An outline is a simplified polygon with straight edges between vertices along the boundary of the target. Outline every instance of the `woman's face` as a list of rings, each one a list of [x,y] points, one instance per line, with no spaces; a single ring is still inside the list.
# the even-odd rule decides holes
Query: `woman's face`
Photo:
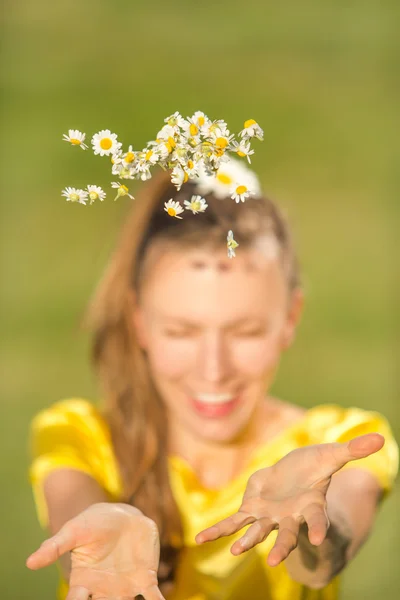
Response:
[[[299,290],[289,303],[287,288],[281,266],[276,257],[267,258],[258,250],[241,250],[234,259],[228,259],[224,251],[193,250],[169,250],[159,254],[148,269],[143,285],[139,304],[135,310],[135,323],[141,345],[146,350],[152,375],[156,386],[167,407],[169,419],[189,433],[210,441],[232,441],[243,432],[271,386],[280,360],[281,352],[290,345],[301,310],[302,298]]]

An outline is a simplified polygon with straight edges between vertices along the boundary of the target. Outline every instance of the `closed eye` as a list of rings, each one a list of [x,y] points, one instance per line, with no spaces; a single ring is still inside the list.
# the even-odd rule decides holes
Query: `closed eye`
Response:
[[[236,332],[236,336],[239,337],[259,337],[263,336],[266,332],[267,331],[263,328],[256,328],[258,329],[254,329],[244,330]]]

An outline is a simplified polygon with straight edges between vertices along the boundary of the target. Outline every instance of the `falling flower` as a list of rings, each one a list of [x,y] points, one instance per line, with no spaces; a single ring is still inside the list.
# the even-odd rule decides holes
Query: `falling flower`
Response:
[[[184,210],[178,201],[173,201],[175,200],[171,199],[169,201],[164,203],[164,210],[171,216],[179,219],[183,219],[178,215],[185,211]]]
[[[72,145],[79,146],[84,150],[88,148],[88,146],[82,142],[84,142],[86,135],[86,134],[81,132],[78,130],[74,130],[70,129],[68,133],[68,136],[67,134],[63,134],[63,140],[71,143]]]
[[[129,193],[129,189],[123,184],[116,182],[111,182],[111,187],[118,190],[117,195],[114,200],[116,200],[120,197],[128,195],[134,201],[134,197],[130,194]]]
[[[232,230],[228,231],[227,242],[228,257],[231,258],[235,257],[235,250],[239,245],[234,239]]]
[[[101,187],[94,185],[88,185],[87,188],[88,193],[90,201],[90,204],[94,204],[92,203],[97,200],[104,201],[106,194]]]
[[[248,138],[256,137],[261,141],[263,141],[263,137],[264,133],[263,131],[256,121],[252,119],[245,121],[244,125],[244,129],[240,133],[241,137]]]
[[[86,205],[87,200],[88,196],[88,192],[84,190],[75,188],[73,187],[68,187],[63,190],[61,195],[65,197],[67,201],[80,203]]]
[[[235,141],[232,144],[232,149],[238,156],[242,157],[246,157],[249,163],[251,163],[250,155],[254,154],[254,150],[250,148],[250,141],[246,142],[244,138],[239,143]]]
[[[111,154],[117,154],[120,149],[123,145],[117,141],[117,135],[113,133],[109,130],[103,130],[98,133],[94,134],[92,138],[92,145],[94,154],[102,156],[106,155],[107,156]]]
[[[231,198],[235,200],[237,204],[241,201],[243,202],[251,195],[246,185],[243,185],[239,184],[234,187],[232,191]]]
[[[203,198],[199,195],[193,195],[190,201],[185,200],[184,203],[186,210],[190,210],[194,213],[192,214],[196,214],[199,212],[204,212],[208,205],[205,200],[204,198]]]

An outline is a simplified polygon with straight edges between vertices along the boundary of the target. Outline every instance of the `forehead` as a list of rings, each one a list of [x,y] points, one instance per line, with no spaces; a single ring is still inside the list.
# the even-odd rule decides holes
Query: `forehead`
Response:
[[[157,256],[147,271],[143,286],[142,301],[143,307],[151,312],[152,317],[163,317],[182,318],[194,321],[215,320],[219,322],[247,316],[262,317],[269,313],[281,311],[286,299],[287,289],[281,265],[277,256],[267,257],[258,251],[243,250],[232,259],[227,258],[226,251],[188,250],[169,250]]]

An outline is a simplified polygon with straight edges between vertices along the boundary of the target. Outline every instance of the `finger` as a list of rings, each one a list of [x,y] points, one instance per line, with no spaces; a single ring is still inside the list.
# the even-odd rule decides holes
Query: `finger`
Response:
[[[208,541],[215,540],[223,536],[230,535],[240,530],[246,525],[253,523],[258,519],[248,513],[238,512],[233,515],[198,533],[195,538],[196,543],[201,543]]]
[[[357,437],[343,443],[335,442],[336,443],[321,444],[319,449],[322,454],[322,458],[330,467],[330,475],[341,469],[344,465],[351,461],[364,458],[380,450],[383,446],[385,442],[385,438],[380,433],[369,433]]]
[[[58,533],[44,541],[38,549],[27,558],[26,563],[27,567],[33,570],[39,569],[54,563],[61,555],[71,550],[75,547],[75,538],[72,527],[68,527],[68,523],[60,529]]]
[[[291,517],[285,517],[279,524],[278,536],[274,545],[269,554],[267,561],[270,566],[277,566],[282,561],[287,558],[291,551],[297,547],[300,523]]]
[[[325,508],[319,504],[314,503],[305,507],[302,512],[303,515],[308,527],[308,537],[311,544],[318,546],[323,542],[326,536],[330,523],[327,513]]]
[[[71,586],[69,589],[68,594],[65,600],[88,600],[90,597],[91,599],[90,592],[87,588],[80,586]]]
[[[154,585],[146,589],[143,593],[145,600],[165,600],[164,596],[162,595],[160,590],[158,586]]]
[[[268,536],[277,526],[277,524],[266,517],[258,519],[255,523],[253,523],[242,537],[234,543],[231,549],[232,554],[237,555],[252,548],[256,545],[264,541]]]

